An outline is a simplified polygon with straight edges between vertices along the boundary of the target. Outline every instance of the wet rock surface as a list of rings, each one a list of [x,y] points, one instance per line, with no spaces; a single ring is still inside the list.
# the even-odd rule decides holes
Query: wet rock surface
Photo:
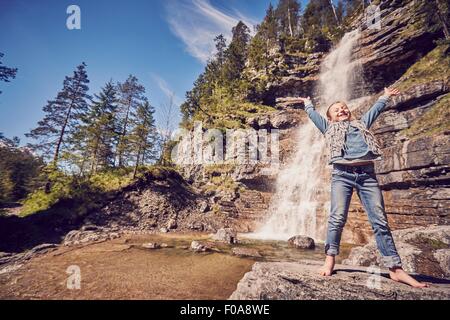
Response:
[[[236,247],[234,248],[232,248],[232,253],[237,256],[248,257],[261,258],[262,256],[259,252],[258,250],[252,248]]]

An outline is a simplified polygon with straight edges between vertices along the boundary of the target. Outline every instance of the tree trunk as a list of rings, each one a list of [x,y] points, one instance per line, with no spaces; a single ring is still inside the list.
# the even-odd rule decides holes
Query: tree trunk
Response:
[[[290,36],[293,37],[293,30],[291,20],[290,8],[289,7],[290,3],[288,3],[288,22],[289,26]]]
[[[91,167],[90,171],[91,175],[96,173],[97,163],[97,158],[99,142],[98,139],[92,156],[91,157]]]
[[[73,108],[75,97],[78,92],[78,91],[80,84],[80,80],[79,82],[78,80],[75,94],[72,97],[66,117],[58,140],[53,159],[53,164],[56,169],[59,158],[59,154],[61,146],[65,132],[68,122],[70,118],[72,108]],[[51,188],[51,183],[50,179],[47,179],[47,181],[45,185],[45,193],[49,193]]]
[[[133,175],[132,179],[134,180],[136,176],[139,164],[139,160],[141,153],[141,146],[139,146],[138,152],[136,157],[136,161],[133,173]]]
[[[339,19],[338,19],[336,11],[334,6],[332,0],[329,0],[330,4],[331,7],[337,24],[337,25],[341,24],[339,23]],[[364,4],[364,1],[363,2]]]
[[[122,132],[118,145],[119,147],[118,161],[118,165],[119,167],[123,166],[123,146],[124,140],[127,130],[127,125],[130,111],[131,105],[131,97],[128,102],[126,115]]]

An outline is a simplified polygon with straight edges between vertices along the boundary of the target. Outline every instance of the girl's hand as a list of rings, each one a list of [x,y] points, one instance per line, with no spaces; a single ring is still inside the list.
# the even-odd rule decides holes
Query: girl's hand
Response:
[[[305,105],[310,102],[311,102],[311,101],[310,97],[297,97],[293,100],[291,101],[294,102],[298,102],[296,101],[304,103]]]
[[[400,93],[398,89],[394,88],[384,88],[384,94],[385,96],[389,96],[389,97],[394,95],[398,95]]]

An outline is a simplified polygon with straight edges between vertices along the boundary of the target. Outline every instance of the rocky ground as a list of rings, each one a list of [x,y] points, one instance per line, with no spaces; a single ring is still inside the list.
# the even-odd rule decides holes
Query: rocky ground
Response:
[[[365,300],[401,300],[410,299],[417,300],[421,299],[430,300],[450,300],[450,281],[421,276],[415,278],[429,283],[431,287],[424,289],[417,289],[389,280],[385,272],[373,268],[355,267],[340,265],[336,265],[336,272],[330,277],[320,276],[317,271],[321,264],[313,261],[304,261],[297,263],[278,262],[273,263],[256,262],[253,266],[252,271],[248,272],[238,284],[230,299],[247,300],[258,300],[262,299],[277,300],[346,300],[350,299]]]

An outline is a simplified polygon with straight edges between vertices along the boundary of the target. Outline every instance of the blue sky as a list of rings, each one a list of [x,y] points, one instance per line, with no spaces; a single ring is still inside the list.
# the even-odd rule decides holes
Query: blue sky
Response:
[[[0,0],[0,51],[5,54],[2,61],[4,65],[18,68],[17,78],[8,83],[0,82],[0,129],[7,137],[18,136],[24,145],[28,141],[24,136],[43,116],[42,108],[49,99],[53,99],[61,88],[64,77],[71,74],[77,65],[84,61],[87,65],[91,94],[96,93],[108,80],[123,81],[130,74],[136,75],[147,91],[147,96],[156,109],[157,123],[162,123],[161,105],[168,102],[168,95],[173,92],[177,104],[182,102],[185,92],[192,88],[192,84],[204,67],[204,63],[213,48],[213,37],[221,32],[229,36],[232,26],[240,19],[249,24],[258,23],[263,17],[270,0],[94,0],[39,0]],[[66,28],[67,7],[73,3],[81,8],[81,30],[70,30]],[[180,117],[177,109],[171,123],[176,126]]]

